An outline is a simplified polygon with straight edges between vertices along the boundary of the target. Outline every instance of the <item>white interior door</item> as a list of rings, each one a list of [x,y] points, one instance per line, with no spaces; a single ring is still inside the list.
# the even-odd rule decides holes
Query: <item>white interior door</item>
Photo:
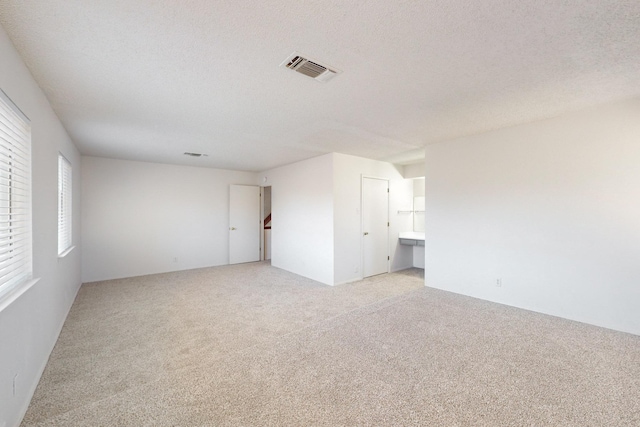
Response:
[[[389,226],[388,205],[389,195],[388,191],[389,185],[388,180],[369,178],[363,178],[362,183],[362,220],[363,242],[363,276],[367,277],[388,272],[389,258],[389,238],[388,234]]]
[[[259,261],[260,257],[260,230],[261,226],[260,213],[260,187],[256,186],[236,185],[230,185],[230,192],[229,252],[229,262],[232,264]]]

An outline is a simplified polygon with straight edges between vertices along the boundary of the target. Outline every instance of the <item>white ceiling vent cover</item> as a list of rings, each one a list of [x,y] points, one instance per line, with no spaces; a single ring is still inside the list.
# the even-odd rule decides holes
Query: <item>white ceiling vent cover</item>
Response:
[[[341,72],[340,70],[321,64],[317,61],[311,59],[296,52],[294,52],[283,62],[280,65],[310,77],[321,82],[326,82]]]

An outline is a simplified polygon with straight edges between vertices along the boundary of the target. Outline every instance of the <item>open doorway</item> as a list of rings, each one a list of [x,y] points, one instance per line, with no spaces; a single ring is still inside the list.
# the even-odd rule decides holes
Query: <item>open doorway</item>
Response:
[[[262,260],[271,260],[271,234],[272,232],[271,227],[272,221],[271,198],[271,186],[267,186],[262,188],[262,205],[263,231],[262,235],[263,247],[263,256]]]

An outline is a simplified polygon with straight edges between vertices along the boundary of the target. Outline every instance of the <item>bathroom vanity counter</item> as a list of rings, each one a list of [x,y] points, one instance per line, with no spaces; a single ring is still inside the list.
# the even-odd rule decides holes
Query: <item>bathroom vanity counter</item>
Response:
[[[414,246],[424,246],[425,236],[425,232],[417,232],[413,231],[411,232],[400,232],[399,234],[400,244]]]

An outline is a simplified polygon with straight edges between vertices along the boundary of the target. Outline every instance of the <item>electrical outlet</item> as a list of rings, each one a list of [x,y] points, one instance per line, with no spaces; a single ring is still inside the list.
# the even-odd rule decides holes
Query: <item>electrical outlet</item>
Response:
[[[503,279],[499,278],[496,281],[496,286],[498,287],[502,287],[502,280]]]

